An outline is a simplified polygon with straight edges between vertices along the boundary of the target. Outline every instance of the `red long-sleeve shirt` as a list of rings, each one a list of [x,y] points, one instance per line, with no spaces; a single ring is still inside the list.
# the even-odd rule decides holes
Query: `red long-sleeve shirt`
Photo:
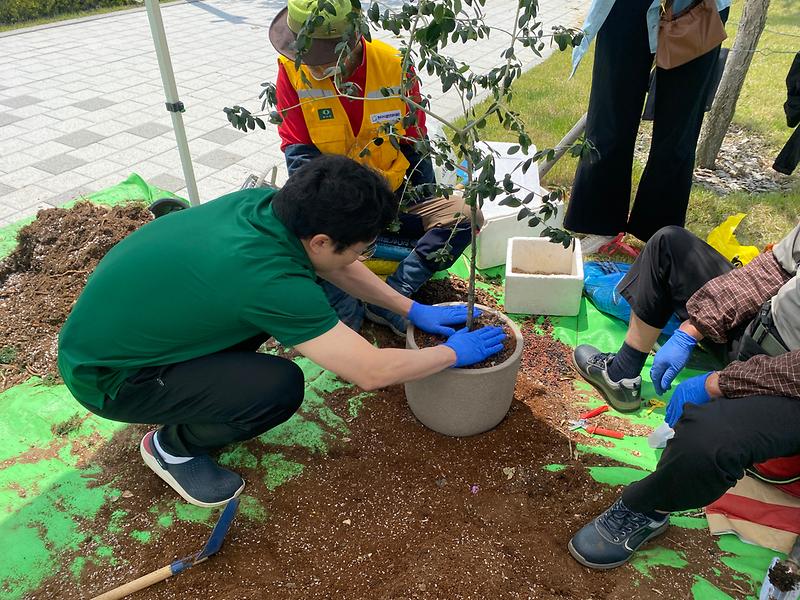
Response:
[[[283,121],[278,127],[278,132],[281,138],[281,150],[283,151],[287,146],[295,144],[313,145],[299,102],[297,93],[291,83],[283,65],[279,63],[276,87],[277,101],[277,110],[283,115]],[[348,98],[338,97],[349,119],[354,135],[358,135],[362,123],[364,103],[361,99],[356,100]],[[345,81],[355,83],[362,95],[366,83],[367,67],[366,52],[362,52],[362,62]],[[409,127],[406,131],[406,136],[415,139],[420,139],[426,135],[426,116],[424,112],[418,110],[416,126]],[[421,98],[419,80],[415,78],[411,90],[411,97],[418,100]]]

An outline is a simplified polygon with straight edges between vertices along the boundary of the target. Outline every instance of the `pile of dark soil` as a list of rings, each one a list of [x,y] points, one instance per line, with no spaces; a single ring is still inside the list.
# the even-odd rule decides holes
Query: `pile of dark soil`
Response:
[[[460,278],[451,276],[447,278],[431,281],[424,284],[412,298],[420,303],[429,304],[434,304],[443,302],[466,301],[468,288],[468,282]],[[496,297],[484,289],[476,288],[476,302],[485,306],[499,310],[502,309]]]
[[[58,332],[84,286],[89,275],[108,250],[130,233],[153,218],[144,204],[130,203],[110,208],[86,202],[80,202],[70,209],[54,208],[40,211],[35,221],[20,230],[16,250],[0,263],[0,330],[4,331],[0,353],[0,392],[34,374],[52,382],[59,378],[56,364]]]

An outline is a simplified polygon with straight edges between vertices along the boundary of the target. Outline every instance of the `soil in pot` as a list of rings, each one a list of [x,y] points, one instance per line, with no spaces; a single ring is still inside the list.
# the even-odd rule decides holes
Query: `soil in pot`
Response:
[[[440,303],[458,301],[466,302],[468,294],[468,281],[454,276],[447,277],[449,278],[426,282],[411,298],[421,303],[430,305]],[[484,289],[476,288],[475,293],[475,302],[501,311],[499,301],[490,293]]]
[[[428,282],[413,296],[414,300],[426,304],[434,304],[457,301],[466,301],[468,290],[468,284],[466,280],[451,276],[447,278]],[[491,367],[500,364],[513,354],[516,347],[516,340],[514,332],[498,316],[485,313],[475,321],[475,327],[494,325],[502,327],[507,335],[504,345],[504,349],[499,353],[482,362],[464,368],[471,369]],[[416,329],[414,337],[418,347],[423,348],[435,346],[447,341],[445,337],[429,334]],[[486,290],[478,288],[475,291],[476,303],[501,311],[500,305],[495,297]]]
[[[503,343],[503,349],[498,353],[478,363],[460,368],[469,369],[474,369],[492,367],[501,364],[511,356],[512,356],[516,348],[516,337],[514,332],[505,322],[501,317],[493,313],[483,312],[474,322],[473,329],[491,325],[501,327],[507,336]],[[432,347],[440,344],[447,340],[446,337],[425,332],[415,328],[414,337],[416,343],[419,348],[423,348]]]

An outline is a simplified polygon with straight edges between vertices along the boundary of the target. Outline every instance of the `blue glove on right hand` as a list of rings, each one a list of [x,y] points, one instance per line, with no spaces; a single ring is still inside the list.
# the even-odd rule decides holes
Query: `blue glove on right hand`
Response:
[[[479,362],[497,353],[504,348],[502,343],[506,336],[502,328],[495,326],[486,326],[471,332],[465,328],[456,331],[443,345],[450,347],[456,354],[456,363],[452,366],[459,367],[471,365]]]
[[[463,325],[467,320],[467,306],[463,305],[431,306],[414,301],[408,315],[408,320],[418,328],[429,333],[450,336],[456,332],[452,325]],[[478,317],[481,313],[481,309],[473,308],[473,316]]]
[[[678,385],[673,393],[666,410],[665,421],[673,429],[683,413],[684,408],[686,404],[703,404],[709,402],[711,398],[705,387],[706,381],[711,374],[710,372],[693,377],[682,382]]]
[[[657,394],[661,395],[671,388],[672,382],[688,361],[697,342],[692,336],[679,329],[669,339],[657,352],[650,372],[650,376]]]

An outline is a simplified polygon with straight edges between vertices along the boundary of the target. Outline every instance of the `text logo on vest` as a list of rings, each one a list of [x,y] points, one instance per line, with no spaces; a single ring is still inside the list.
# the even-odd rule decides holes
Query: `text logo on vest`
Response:
[[[318,110],[318,116],[320,120],[327,120],[334,119],[334,114],[332,108],[323,108]]]

